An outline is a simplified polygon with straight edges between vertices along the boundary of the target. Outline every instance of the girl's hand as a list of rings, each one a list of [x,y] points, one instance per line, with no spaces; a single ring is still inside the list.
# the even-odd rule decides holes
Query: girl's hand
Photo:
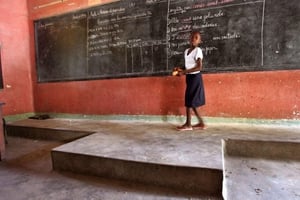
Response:
[[[179,76],[182,74],[180,74],[183,70],[179,67],[175,67],[172,72],[172,75],[175,76]]]
[[[179,70],[178,71],[178,76],[186,75],[185,74],[185,72],[181,69]]]

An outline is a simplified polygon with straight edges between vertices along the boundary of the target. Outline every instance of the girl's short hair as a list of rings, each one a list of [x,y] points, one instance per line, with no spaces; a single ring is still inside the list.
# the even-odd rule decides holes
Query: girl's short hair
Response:
[[[201,35],[200,31],[196,30],[192,30],[191,33],[191,35],[199,34],[201,37]]]

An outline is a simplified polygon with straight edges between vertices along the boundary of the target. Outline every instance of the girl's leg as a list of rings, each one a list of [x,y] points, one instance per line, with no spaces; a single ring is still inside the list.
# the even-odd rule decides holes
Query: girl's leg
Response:
[[[193,108],[193,110],[199,122],[196,126],[199,126],[204,127],[204,123],[202,118],[199,113],[197,108]]]
[[[186,121],[185,125],[189,127],[191,127],[191,108],[186,107]]]
[[[181,126],[177,127],[178,130],[183,131],[188,130],[192,130],[191,119],[191,108],[186,107],[186,120],[185,124],[184,124]]]

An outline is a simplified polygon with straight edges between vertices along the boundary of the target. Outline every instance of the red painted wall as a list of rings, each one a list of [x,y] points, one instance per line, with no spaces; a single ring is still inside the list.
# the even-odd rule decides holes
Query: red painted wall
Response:
[[[48,83],[37,84],[35,78],[33,79],[34,89],[34,105],[37,112],[79,113],[82,114],[148,114],[162,115],[169,114],[184,114],[183,100],[184,96],[184,78],[172,77],[146,77],[142,78],[138,78],[107,80],[81,81],[76,82]],[[201,108],[202,114],[206,116],[235,117],[281,119],[300,119],[300,70],[292,71],[279,71],[257,72],[213,74],[205,74],[204,78],[206,93],[207,105]],[[44,5],[52,1],[29,0],[29,7],[30,19],[37,19],[43,17],[57,14],[89,6],[89,5],[101,2],[96,0],[71,0],[46,7],[38,5]],[[34,44],[31,40],[31,48],[34,49]],[[33,27],[31,26],[31,32],[33,32]],[[32,55],[32,61],[34,61],[34,56]]]
[[[29,40],[30,40],[28,21],[28,10],[26,1],[22,0],[16,0],[10,1],[4,0],[0,0],[0,35],[1,55],[4,84],[4,89],[0,90],[0,101],[7,103],[3,107],[3,114],[8,115],[31,112],[34,112],[33,102],[32,79],[32,72],[31,67],[34,65],[31,63],[30,48],[31,48]]]
[[[184,96],[184,79],[175,77],[153,77],[151,78],[140,78],[76,82],[37,84],[36,87],[35,100],[37,110],[41,112],[55,112],[74,113],[97,114],[176,114],[184,114],[183,100]],[[262,118],[268,118],[299,119],[300,107],[300,71],[278,71],[274,72],[233,73],[223,74],[210,74],[204,75],[204,80],[206,93],[207,103],[202,109],[202,114],[206,116]]]

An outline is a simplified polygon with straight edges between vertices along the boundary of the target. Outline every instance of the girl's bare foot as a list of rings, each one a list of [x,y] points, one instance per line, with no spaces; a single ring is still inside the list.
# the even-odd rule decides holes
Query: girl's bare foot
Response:
[[[198,124],[197,124],[191,127],[195,130],[203,130],[207,128],[205,124],[204,123],[200,123]]]
[[[181,126],[178,126],[177,129],[179,131],[189,131],[193,130],[193,127],[186,124],[185,124]]]

